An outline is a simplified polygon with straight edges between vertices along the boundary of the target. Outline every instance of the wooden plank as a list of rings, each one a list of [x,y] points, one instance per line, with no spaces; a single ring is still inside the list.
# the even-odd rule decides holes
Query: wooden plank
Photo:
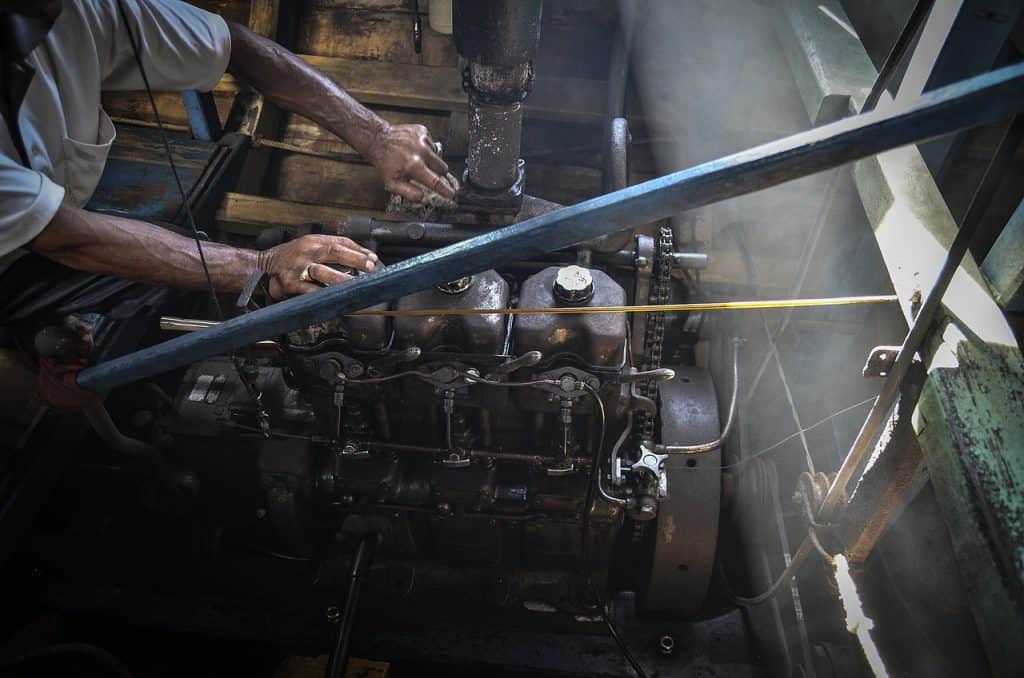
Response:
[[[302,203],[246,194],[228,192],[225,197],[215,217],[224,231],[239,234],[254,235],[264,228],[272,226],[295,226],[312,223],[330,224],[342,221],[350,216],[368,216],[378,219],[388,219],[388,215],[382,211]]]
[[[281,139],[291,144],[322,152],[328,152],[357,155],[349,145],[333,134],[312,121],[296,114],[289,114]],[[427,127],[433,139],[443,141],[448,137],[448,113],[413,111],[384,108],[378,108],[373,111],[391,124],[421,124]]]
[[[277,177],[271,191],[276,197],[302,202],[352,206],[370,209],[383,209],[386,197],[382,182],[375,168],[366,164],[347,162],[275,150],[274,160],[278,165]],[[557,165],[532,164],[528,167],[526,190],[532,195],[562,204],[574,204],[600,194],[601,186],[601,171],[592,168]],[[461,174],[459,163],[450,163],[455,174]]]
[[[323,72],[362,103],[438,111],[460,111],[466,109],[467,99],[461,85],[461,76],[457,68],[387,63],[310,55],[300,55],[306,61]],[[598,123],[603,120],[606,83],[600,80],[553,77],[538,77],[524,107],[527,117],[585,123]],[[153,120],[145,94],[137,92],[105,93],[102,104],[109,114],[121,117]],[[160,113],[169,123],[188,124],[178,93],[156,93]],[[244,85],[228,74],[223,77],[214,90],[219,112],[224,122],[234,96]]]
[[[279,0],[251,0],[248,19],[248,27],[254,32],[262,36],[272,39],[276,38],[279,14]]]
[[[382,182],[376,169],[372,165],[337,161],[274,150],[272,161],[277,167],[277,175],[269,192],[280,199],[300,202],[350,206],[366,209],[384,209],[386,197]]]
[[[152,122],[156,122],[147,93],[131,91],[132,92],[103,92],[101,99],[103,108],[111,117]],[[177,92],[155,92],[154,97],[157,103],[157,107],[163,121],[172,125],[187,126],[188,120],[181,94]],[[222,126],[226,121],[236,92],[214,91],[214,96]]]
[[[319,678],[324,675],[328,661],[327,655],[316,657],[294,656],[286,658],[273,674],[273,678]],[[376,661],[354,657],[350,657],[345,667],[344,678],[387,678],[390,674],[390,664],[386,662]]]
[[[390,11],[370,11],[349,7],[336,6],[332,7],[313,6],[300,24],[295,46],[296,51],[328,57],[340,57],[396,63],[455,67],[458,63],[458,56],[452,38],[429,29],[424,15],[420,54],[415,51],[413,40],[413,14]]]
[[[466,108],[466,95],[461,88],[461,75],[458,68],[404,64],[392,64],[337,57],[324,57],[313,55],[299,55],[306,61],[323,72],[362,103],[443,111],[457,111]],[[600,122],[603,118],[606,85],[605,81],[574,78],[538,77],[525,106],[526,115],[540,118],[588,122]],[[236,92],[240,84],[230,76],[226,76],[217,87],[218,92]]]
[[[206,10],[220,15],[227,20],[242,24],[246,24],[250,13],[250,4],[248,0],[189,0],[189,4],[194,5]]]

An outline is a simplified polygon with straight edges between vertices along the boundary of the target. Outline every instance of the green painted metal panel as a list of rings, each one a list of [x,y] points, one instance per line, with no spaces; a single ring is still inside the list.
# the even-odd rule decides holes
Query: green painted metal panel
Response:
[[[1024,664],[1024,640],[1019,633],[1024,613],[1024,369],[1019,352],[1002,347],[974,345],[963,341],[957,349],[958,367],[933,369],[923,391],[914,422],[936,494],[945,518],[983,642],[995,675],[1018,675]]]

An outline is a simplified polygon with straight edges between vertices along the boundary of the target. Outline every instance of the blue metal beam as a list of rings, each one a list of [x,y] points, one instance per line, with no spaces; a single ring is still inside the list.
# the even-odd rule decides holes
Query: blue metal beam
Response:
[[[1024,109],[1024,62],[924,94],[913,106],[897,111],[875,111],[824,126],[558,210],[393,265],[346,283],[283,301],[269,307],[83,370],[77,380],[82,387],[102,391],[216,355],[231,352],[253,342],[327,320],[513,260],[528,259],[593,238],[684,211],[762,189],[904,145],[1004,118]]]
[[[188,120],[193,136],[197,139],[205,141],[218,141],[223,134],[214,97],[211,92],[200,92],[193,90],[182,91],[182,97]]]

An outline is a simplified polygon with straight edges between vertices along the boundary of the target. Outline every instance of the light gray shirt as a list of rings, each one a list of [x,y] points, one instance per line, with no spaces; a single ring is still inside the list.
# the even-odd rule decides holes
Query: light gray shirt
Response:
[[[18,116],[30,168],[22,165],[6,124],[0,116],[0,274],[25,250],[21,249],[46,227],[63,201],[80,208],[89,200],[98,183],[115,136],[114,125],[101,107],[100,92],[145,89],[126,30],[135,35],[146,72],[154,91],[211,90],[226,71],[231,49],[228,27],[221,17],[177,0],[123,0],[130,25],[125,27],[115,0],[73,0],[66,3],[50,32],[27,60],[36,69]]]

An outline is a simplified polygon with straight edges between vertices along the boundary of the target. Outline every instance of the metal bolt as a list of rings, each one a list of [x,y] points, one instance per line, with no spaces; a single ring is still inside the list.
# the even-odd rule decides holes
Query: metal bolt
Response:
[[[325,616],[328,623],[335,624],[339,622],[340,618],[340,609],[336,606],[330,606],[326,609]]]
[[[674,652],[675,644],[674,638],[671,634],[665,633],[659,640],[659,648],[662,654],[667,656],[672,654]]]
[[[257,509],[256,514],[257,519],[261,520],[265,518],[267,514],[267,510],[264,508],[261,508]]]

